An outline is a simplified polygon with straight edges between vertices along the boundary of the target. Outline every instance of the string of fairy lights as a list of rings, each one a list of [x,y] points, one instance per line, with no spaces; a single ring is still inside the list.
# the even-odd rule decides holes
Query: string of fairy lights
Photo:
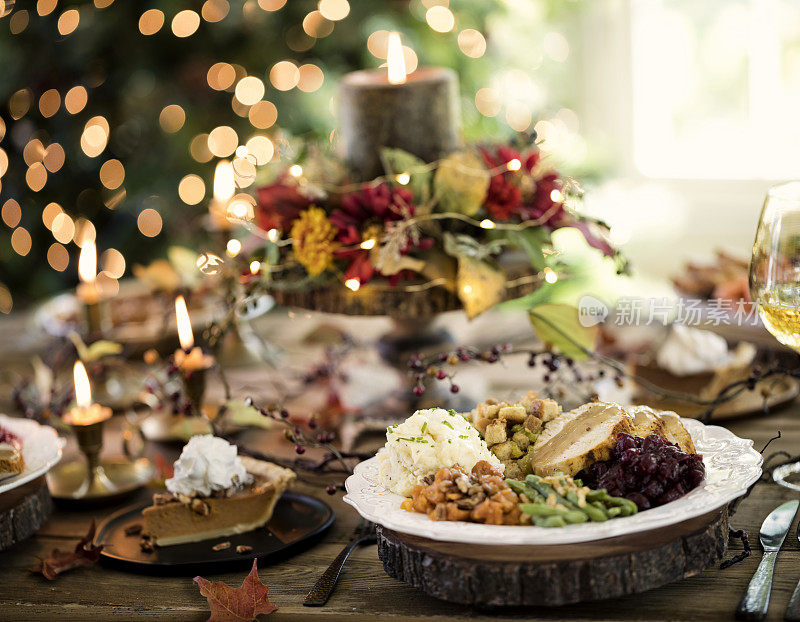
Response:
[[[217,163],[211,184],[200,174],[188,172],[177,182],[177,196],[185,205],[226,204],[235,217],[246,217],[253,208],[253,198],[243,191],[254,183],[257,168],[281,158],[278,106],[271,99],[270,91],[312,93],[323,87],[326,77],[324,68],[314,63],[299,63],[287,57],[256,73],[236,63],[219,60],[208,65],[205,82],[211,91],[230,96],[231,109],[235,116],[247,120],[252,133],[238,131],[231,125],[220,125],[185,139],[190,157],[199,164]],[[4,176],[9,173],[9,156],[1,141],[14,133],[15,123],[36,123],[37,116],[46,121],[57,115],[72,117],[82,126],[77,146],[39,136],[31,138],[22,149],[25,185],[35,198],[76,152],[96,162],[96,173],[104,205],[111,211],[126,203],[126,164],[123,158],[105,156],[113,130],[106,115],[92,113],[92,89],[102,85],[104,77],[91,76],[61,89],[45,88],[38,92],[28,85],[17,90],[7,99],[9,125],[0,118],[0,193]],[[184,8],[170,15],[161,8],[144,8],[134,26],[143,40],[159,34],[184,39],[196,35],[202,23],[220,23],[239,7],[245,18],[284,9],[288,0],[247,0],[240,5],[226,0],[206,0],[200,7]],[[0,0],[0,16],[13,36],[24,32],[34,20],[57,14],[54,35],[67,39],[93,24],[94,14],[109,8],[115,0],[100,0],[62,8],[56,0],[41,0],[25,5],[8,0]],[[85,218],[72,214],[69,207],[51,201],[41,207],[41,221],[53,238],[43,255],[51,269],[63,273],[75,260],[76,248],[98,237],[94,225]],[[448,0],[412,0],[409,9],[435,33],[453,37],[460,52],[470,59],[482,58],[487,50],[487,40],[477,28],[459,27],[460,19]],[[352,10],[348,0],[319,0],[297,25],[286,30],[286,46],[293,52],[304,52],[335,31],[336,24],[348,18]],[[517,132],[531,128],[531,111],[521,112],[502,94],[502,85],[488,85],[476,90],[473,105],[483,117],[497,117],[505,106],[505,121]],[[6,197],[0,208],[0,219],[11,231],[10,240],[13,251],[23,257],[33,250],[32,235],[22,221],[22,197]],[[113,295],[128,267],[122,251],[105,247],[99,258],[98,286],[108,295]],[[191,112],[175,102],[161,108],[156,122],[165,134],[180,135]],[[139,234],[146,237],[157,237],[163,230],[162,206],[141,204],[136,219]],[[386,60],[389,30],[377,29],[367,36],[366,47],[379,63]],[[563,62],[570,50],[562,35],[549,33],[543,46],[552,60]],[[411,46],[402,46],[407,71],[414,72],[420,61]],[[9,311],[12,303],[9,291],[0,283],[0,313]],[[242,247],[238,240],[229,240],[227,255],[235,256]],[[539,123],[535,129],[546,137],[549,128]],[[565,123],[572,120],[562,111]],[[557,124],[558,117],[544,123]]]

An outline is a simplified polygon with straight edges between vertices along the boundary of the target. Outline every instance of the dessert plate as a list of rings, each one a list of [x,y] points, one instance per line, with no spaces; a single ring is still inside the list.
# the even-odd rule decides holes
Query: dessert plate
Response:
[[[65,443],[64,439],[59,438],[55,429],[28,419],[16,418],[0,414],[0,425],[20,437],[22,441],[22,453],[25,463],[25,470],[20,474],[0,480],[0,494],[16,488],[45,474],[60,461],[63,447]]]
[[[152,553],[143,552],[139,546],[140,535],[126,535],[126,529],[141,523],[141,510],[150,504],[142,504],[124,509],[111,516],[99,527],[95,542],[104,546],[101,556],[103,561],[131,571],[155,574],[190,574],[201,571],[207,572],[210,566],[220,567],[252,564],[253,559],[270,563],[283,559],[310,542],[330,527],[334,520],[334,513],[326,503],[313,497],[293,492],[285,492],[278,501],[272,518],[266,527],[242,534],[155,549]],[[244,554],[235,553],[238,545],[252,546],[252,551]],[[214,551],[213,546],[224,542],[230,542],[230,547],[219,551]]]
[[[619,518],[600,523],[587,523],[558,528],[546,528],[531,526],[500,526],[461,522],[433,521],[423,514],[405,511],[399,507],[404,498],[387,490],[379,482],[377,457],[372,458],[357,465],[352,476],[347,479],[344,501],[352,506],[365,518],[390,530],[436,540],[474,544],[496,543],[506,545],[549,545],[585,542],[667,527],[708,513],[723,506],[743,494],[761,475],[763,458],[753,447],[753,441],[737,437],[727,429],[717,426],[707,426],[696,420],[682,419],[684,425],[691,435],[698,453],[702,454],[706,470],[706,479],[696,488],[680,499],[629,517]]]

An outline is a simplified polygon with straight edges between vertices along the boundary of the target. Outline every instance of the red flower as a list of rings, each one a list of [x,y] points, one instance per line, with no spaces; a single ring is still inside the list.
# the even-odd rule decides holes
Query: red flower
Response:
[[[364,234],[377,226],[382,231],[386,224],[395,221],[401,220],[414,214],[413,195],[405,188],[393,188],[386,183],[376,186],[371,186],[342,197],[341,207],[333,211],[328,219],[340,229],[336,240],[346,246],[356,246],[364,241]],[[338,258],[353,260],[345,273],[345,279],[356,278],[362,284],[368,282],[377,272],[371,263],[369,250],[356,248],[338,250],[335,254]]]
[[[536,182],[535,190],[520,211],[520,215],[523,220],[533,220],[544,219],[542,223],[554,229],[563,226],[559,223],[565,215],[562,202],[556,203],[551,196],[554,190],[560,189],[560,178],[556,172],[548,172]]]
[[[289,230],[293,221],[298,217],[301,212],[309,207],[313,203],[293,186],[278,182],[256,189],[258,203],[255,214],[255,222],[258,227],[265,231],[272,229]]]
[[[515,159],[521,160],[520,154],[515,150],[506,146],[499,146],[494,156],[486,149],[481,148],[481,154],[489,169],[496,169],[502,167],[504,170],[492,176],[485,201],[485,205],[488,212],[495,220],[506,221],[519,213],[522,195],[518,186],[513,183],[511,174],[506,167],[508,162]]]

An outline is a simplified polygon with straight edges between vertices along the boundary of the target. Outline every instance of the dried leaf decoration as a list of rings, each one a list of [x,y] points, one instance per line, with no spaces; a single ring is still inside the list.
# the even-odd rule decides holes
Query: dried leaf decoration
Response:
[[[490,173],[485,167],[483,161],[477,154],[466,151],[453,153],[440,162],[434,177],[435,196],[438,202],[437,210],[443,212],[456,212],[472,217],[483,205],[490,182]]]
[[[207,600],[211,609],[211,616],[207,622],[250,622],[257,619],[257,615],[273,613],[279,608],[268,600],[269,589],[258,578],[257,560],[254,560],[250,574],[246,577],[241,587],[233,588],[222,582],[212,583],[201,577],[197,576],[192,580],[199,585],[200,592]]]
[[[458,256],[457,293],[468,318],[471,319],[493,307],[504,299],[506,288],[506,277],[503,271],[489,264],[468,256]]]
[[[90,566],[97,562],[104,546],[95,546],[93,543],[97,526],[94,519],[86,536],[79,541],[73,552],[64,552],[54,548],[49,557],[43,559],[39,558],[38,563],[31,568],[31,572],[40,573],[48,580],[54,580],[60,574],[66,571],[83,566]]]

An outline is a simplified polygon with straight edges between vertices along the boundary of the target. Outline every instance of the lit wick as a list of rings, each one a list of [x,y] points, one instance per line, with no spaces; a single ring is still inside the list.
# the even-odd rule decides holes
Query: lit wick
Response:
[[[387,73],[389,84],[402,84],[406,82],[406,67],[400,35],[397,31],[389,32],[388,40],[387,59]]]
[[[68,424],[74,426],[87,426],[102,422],[110,418],[112,414],[111,409],[92,402],[91,389],[86,369],[81,361],[76,361],[73,371],[76,405],[65,414],[64,421]]]
[[[191,324],[184,296],[178,296],[175,301],[177,328],[181,348],[175,351],[174,358],[176,366],[184,372],[190,372],[207,369],[213,365],[214,357],[204,354],[200,346],[195,346]]]

